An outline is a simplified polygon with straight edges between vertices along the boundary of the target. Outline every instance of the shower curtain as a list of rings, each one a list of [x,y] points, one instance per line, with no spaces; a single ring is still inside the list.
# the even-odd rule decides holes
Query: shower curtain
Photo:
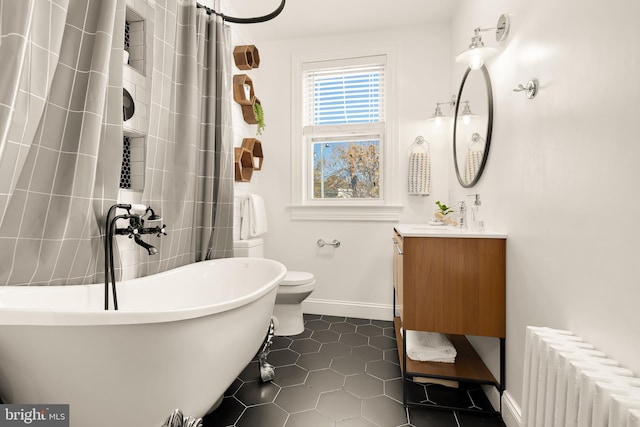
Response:
[[[100,223],[106,209],[116,201],[122,150],[122,87],[122,50],[124,27],[124,0],[20,0],[1,2],[0,66],[0,284],[43,285],[94,283],[99,279],[103,256]]]
[[[44,285],[97,283],[102,282],[104,217],[109,207],[117,201],[122,155],[122,66],[125,0],[19,0],[0,2],[2,24],[0,28],[0,96],[0,285]],[[144,200],[163,216],[169,236],[148,238],[160,251],[160,257],[138,272],[142,275],[211,257],[232,256],[233,165],[228,96],[229,74],[227,33],[220,23],[195,11],[195,2],[169,1],[156,3],[152,100],[148,140]],[[225,72],[217,79],[215,69]]]
[[[165,22],[164,33],[175,27],[175,37],[155,38],[150,128],[147,146],[145,185],[142,201],[161,213],[167,225],[168,236],[148,240],[160,250],[157,256],[143,256],[140,270],[144,276],[196,261],[233,256],[233,148],[231,122],[231,76],[229,30],[219,17],[207,15],[203,9],[196,9],[195,0],[186,1],[168,0],[165,8],[158,2],[156,6],[155,22]]]

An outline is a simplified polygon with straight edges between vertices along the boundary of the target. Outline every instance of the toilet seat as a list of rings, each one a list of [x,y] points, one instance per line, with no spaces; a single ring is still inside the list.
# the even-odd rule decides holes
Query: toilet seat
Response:
[[[279,286],[296,286],[309,284],[315,281],[314,275],[310,273],[306,272],[294,271],[288,271]]]

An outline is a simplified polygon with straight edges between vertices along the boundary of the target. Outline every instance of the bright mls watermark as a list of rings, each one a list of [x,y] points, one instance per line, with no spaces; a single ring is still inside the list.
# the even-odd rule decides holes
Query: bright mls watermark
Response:
[[[17,404],[2,404],[0,407],[0,427],[30,426],[37,427],[69,427],[69,404],[63,404],[39,405]]]

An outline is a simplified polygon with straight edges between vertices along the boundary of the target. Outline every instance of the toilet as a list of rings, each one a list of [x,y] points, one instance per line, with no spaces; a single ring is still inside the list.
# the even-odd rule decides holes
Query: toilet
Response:
[[[304,332],[304,325],[302,307],[302,302],[312,293],[315,288],[315,278],[313,274],[307,272],[293,271],[288,271],[278,288],[273,315],[275,335],[280,336],[296,335]],[[234,243],[234,256],[239,257],[264,257],[264,242],[262,237],[255,237],[244,240],[236,240]]]

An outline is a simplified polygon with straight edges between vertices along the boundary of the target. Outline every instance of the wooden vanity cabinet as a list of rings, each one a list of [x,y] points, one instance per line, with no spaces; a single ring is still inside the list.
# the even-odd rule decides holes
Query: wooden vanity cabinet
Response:
[[[494,385],[501,393],[504,388],[505,290],[506,238],[478,237],[404,236],[394,228],[393,240],[394,320],[403,379],[414,376],[473,382]],[[455,363],[422,362],[412,360],[405,356],[406,349],[403,342],[401,329],[445,333],[458,352]],[[496,380],[467,340],[466,335],[493,337],[499,338],[500,352],[500,381]]]

